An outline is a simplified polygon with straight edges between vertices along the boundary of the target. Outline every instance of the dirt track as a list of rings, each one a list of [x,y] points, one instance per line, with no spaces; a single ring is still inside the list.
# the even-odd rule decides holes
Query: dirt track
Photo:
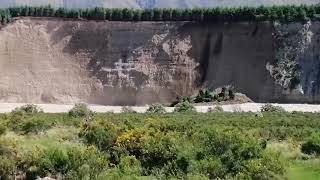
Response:
[[[261,107],[265,104],[253,103],[245,103],[247,104],[243,104],[223,105],[222,108],[227,112],[259,112]],[[298,104],[272,104],[283,107],[286,111],[290,112],[294,111],[305,112],[320,112],[320,105]],[[67,105],[47,104],[37,104],[38,106],[42,108],[44,112],[51,113],[60,113],[67,112],[74,106],[72,105]],[[89,105],[90,109],[93,111],[101,113],[111,112],[116,113],[121,113],[123,107],[119,106],[105,106]],[[15,108],[21,106],[25,104],[15,103],[0,103],[0,113],[6,113],[10,112]],[[216,107],[214,106],[197,106],[196,108],[198,112],[207,112],[208,108],[211,107]],[[131,108],[139,113],[144,113],[147,109],[148,107],[144,106],[146,107],[133,107]],[[174,108],[170,107],[166,108],[168,112],[172,112]]]

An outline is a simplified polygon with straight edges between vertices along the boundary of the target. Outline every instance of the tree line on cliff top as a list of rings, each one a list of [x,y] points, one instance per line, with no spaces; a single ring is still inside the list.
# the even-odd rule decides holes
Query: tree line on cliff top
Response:
[[[201,21],[210,21],[214,22],[221,21],[279,21],[288,22],[297,21],[316,20],[320,19],[320,5],[303,5],[299,6],[292,6],[252,7],[220,8],[222,7],[203,9],[198,8],[192,9],[146,9],[142,10],[134,9],[108,9],[104,8],[82,9],[69,9],[61,8],[57,9],[50,6],[28,7],[29,6],[19,7],[15,7],[4,9],[0,9],[0,19],[2,24],[10,22],[12,18],[22,16],[45,17],[56,17],[77,19],[98,20],[121,21]]]

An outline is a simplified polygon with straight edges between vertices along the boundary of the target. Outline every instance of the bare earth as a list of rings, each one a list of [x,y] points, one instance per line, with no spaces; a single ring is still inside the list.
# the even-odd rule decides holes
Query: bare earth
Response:
[[[259,112],[261,108],[264,104],[258,103],[246,103],[242,104],[223,105],[221,106],[225,112]],[[302,112],[320,112],[320,105],[300,104],[272,104],[274,105],[283,107],[286,111],[291,112],[295,111]],[[44,112],[49,113],[61,113],[68,112],[74,105],[68,105],[48,104],[35,104],[42,108]],[[89,105],[89,107],[92,111],[100,113],[105,113],[109,112],[116,113],[122,113],[122,106],[105,106]],[[26,104],[20,103],[0,103],[0,113],[6,113],[10,112],[17,107],[19,107]],[[208,111],[208,108],[213,108],[216,106],[196,106],[197,111],[203,113]],[[145,113],[148,108],[147,106],[141,107],[134,106],[132,109],[139,113]],[[171,107],[166,107],[167,112],[171,112],[175,109]]]

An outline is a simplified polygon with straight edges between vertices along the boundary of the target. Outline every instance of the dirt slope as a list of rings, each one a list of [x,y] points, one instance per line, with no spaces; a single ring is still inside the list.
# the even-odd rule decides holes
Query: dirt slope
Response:
[[[50,102],[64,103],[73,102],[82,99],[90,99],[92,94],[97,95],[102,92],[102,85],[94,78],[88,77],[88,73],[83,67],[86,63],[86,59],[80,57],[76,59],[62,52],[68,41],[68,36],[63,37],[59,42],[54,42],[52,35],[59,29],[59,24],[54,25],[56,29],[50,29],[51,33],[48,31],[48,23],[31,22],[26,20],[14,23],[7,26],[0,31],[0,60],[0,96],[2,102]]]
[[[319,23],[315,22],[307,26],[295,23],[283,26],[291,39],[298,39],[295,35],[303,29],[307,35],[307,40],[303,39],[305,49],[299,56],[302,72],[301,91],[291,91],[285,90],[277,84],[266,68],[268,64],[273,63],[278,51],[275,38],[275,25],[271,23],[224,23],[164,22],[112,22],[78,21],[44,18],[22,18],[0,29],[0,102],[25,103],[73,103],[81,101],[93,104],[114,105],[142,105],[154,102],[172,102],[178,95],[192,95],[202,88],[214,89],[226,85],[233,85],[236,90],[245,94],[256,102],[319,102],[320,67],[319,36]],[[299,44],[298,41],[291,44]]]

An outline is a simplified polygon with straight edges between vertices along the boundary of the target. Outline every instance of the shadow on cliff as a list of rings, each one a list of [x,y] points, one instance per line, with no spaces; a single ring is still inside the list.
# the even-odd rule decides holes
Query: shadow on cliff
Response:
[[[200,65],[196,71],[199,73],[200,77],[196,83],[197,86],[213,90],[220,87],[228,85],[234,86],[235,90],[245,94],[254,101],[259,102],[265,102],[272,101],[272,96],[276,88],[266,69],[266,64],[274,59],[273,54],[273,36],[272,38],[273,27],[271,23],[264,22],[260,23],[194,23],[186,23],[179,31],[184,35],[191,35],[193,48],[191,53],[196,60]]]

